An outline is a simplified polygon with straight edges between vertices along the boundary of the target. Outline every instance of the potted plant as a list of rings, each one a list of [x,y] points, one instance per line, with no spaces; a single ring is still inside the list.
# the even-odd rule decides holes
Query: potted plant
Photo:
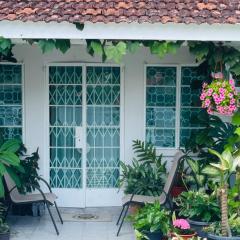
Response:
[[[173,218],[173,223],[172,221],[173,227],[171,235],[172,237],[176,237],[183,240],[189,240],[196,236],[198,234],[192,229],[191,228],[189,222],[185,219],[176,219],[175,215]]]
[[[223,73],[222,75],[217,78],[213,76],[214,77],[213,81],[209,84],[205,83],[203,85],[202,92],[200,98],[202,102],[202,107],[207,109],[208,114],[214,114],[212,113],[216,112],[222,115],[231,115],[237,110],[238,104],[238,94],[235,88],[233,79],[228,80],[224,79]]]
[[[121,166],[120,187],[123,187],[125,194],[135,194],[151,196],[159,196],[162,192],[163,187],[165,183],[166,175],[166,162],[162,162],[162,155],[158,156],[155,147],[151,144],[145,143],[136,139],[133,143],[133,149],[136,156],[133,160],[131,164],[127,164],[123,162],[119,162]],[[130,207],[129,212],[135,213],[139,209],[139,205],[133,204]]]
[[[236,214],[232,214],[232,216],[228,219],[229,225],[229,229],[231,233],[232,236],[228,237],[225,237],[221,236],[221,222],[216,222],[204,228],[204,232],[205,230],[208,234],[208,239],[217,240],[221,239],[222,240],[230,240],[228,239],[235,240],[240,240],[240,217]]]
[[[231,229],[229,225],[230,224],[228,220],[228,188],[229,188],[228,184],[230,177],[232,173],[236,172],[237,168],[239,165],[239,151],[232,153],[231,152],[229,148],[225,149],[222,154],[214,150],[209,150],[210,153],[214,155],[219,159],[219,163],[212,163],[204,169],[203,170],[204,173],[209,175],[216,184],[217,184],[218,188],[218,193],[220,197],[221,217],[221,232],[220,236],[218,235],[213,235],[217,232],[213,232],[212,236],[210,237],[213,239],[223,239],[223,237],[227,239],[232,239],[232,235],[235,233],[231,233]],[[236,133],[238,134],[239,132],[237,129]]]
[[[190,191],[186,192],[183,192],[179,197],[174,200],[176,204],[179,209],[179,216],[186,218],[187,218],[190,225],[198,234],[201,237],[206,237],[206,235],[202,230],[203,226],[208,226],[211,222],[219,221],[221,215],[218,202],[217,197],[215,193],[213,193],[209,195],[202,191]]]
[[[131,216],[130,219],[132,220],[134,228],[136,233],[137,239],[159,240],[163,239],[164,236],[166,236],[169,230],[170,226],[170,212],[162,208],[161,207],[159,202],[155,202],[154,204],[147,204],[139,210],[136,214]]]

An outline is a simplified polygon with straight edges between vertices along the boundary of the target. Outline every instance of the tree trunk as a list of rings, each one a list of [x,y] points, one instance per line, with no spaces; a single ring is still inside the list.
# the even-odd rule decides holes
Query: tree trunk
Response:
[[[222,236],[228,236],[228,211],[227,198],[228,200],[227,193],[228,195],[227,189],[228,189],[227,185],[223,185],[225,186],[220,189],[220,193],[221,209],[221,224]]]

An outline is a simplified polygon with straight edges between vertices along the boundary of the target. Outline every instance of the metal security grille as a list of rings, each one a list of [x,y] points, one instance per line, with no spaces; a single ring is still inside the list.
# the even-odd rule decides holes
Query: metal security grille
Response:
[[[50,182],[52,187],[59,188],[82,188],[82,149],[75,148],[75,128],[82,125],[82,67],[62,66],[53,66],[49,68],[49,107],[50,129],[49,128],[50,136]]]
[[[120,67],[111,66],[67,65],[49,66],[49,118],[50,148],[50,182],[52,187],[57,188],[80,188],[84,189],[89,188],[116,188],[119,176],[120,148]],[[85,141],[78,146],[78,140]]]
[[[2,64],[1,62],[0,67],[0,135],[4,140],[16,138],[18,139],[22,139],[22,128],[23,124],[22,118],[23,111],[22,82],[22,65],[18,64]]]
[[[87,188],[109,188],[116,187],[118,182],[119,172],[120,144],[120,67],[87,67],[86,79],[87,97],[87,143],[88,147],[87,160]]]

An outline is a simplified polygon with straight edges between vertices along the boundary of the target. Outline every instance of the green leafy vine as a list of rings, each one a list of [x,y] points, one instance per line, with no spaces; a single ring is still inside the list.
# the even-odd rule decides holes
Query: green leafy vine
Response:
[[[183,45],[184,41],[166,41],[150,40],[146,41],[140,40],[102,40],[88,39],[86,42],[86,51],[92,56],[100,56],[103,62],[111,60],[117,63],[121,62],[124,56],[128,53],[135,53],[139,48],[144,47],[148,48],[152,54],[156,55],[161,58],[165,57],[168,54],[175,54],[182,45]],[[199,62],[203,70],[208,71],[206,75],[210,76],[210,72],[221,70],[217,69],[219,62],[223,68],[222,70],[226,73],[231,73],[235,79],[240,80],[240,51],[234,47],[222,42],[212,42],[188,41],[187,44],[191,53],[195,56],[196,62]],[[43,54],[48,53],[54,50],[59,50],[64,54],[70,49],[71,43],[69,39],[24,39],[30,44],[36,44],[41,50]],[[11,61],[16,61],[12,52],[13,45],[11,40],[0,37],[0,60]],[[80,29],[83,29],[84,25],[78,24],[75,26]]]

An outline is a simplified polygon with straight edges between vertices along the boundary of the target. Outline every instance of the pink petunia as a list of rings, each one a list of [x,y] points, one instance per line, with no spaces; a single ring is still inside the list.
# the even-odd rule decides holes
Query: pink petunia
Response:
[[[185,230],[190,229],[190,225],[187,220],[183,219],[177,219],[173,221],[173,226],[180,229]]]

